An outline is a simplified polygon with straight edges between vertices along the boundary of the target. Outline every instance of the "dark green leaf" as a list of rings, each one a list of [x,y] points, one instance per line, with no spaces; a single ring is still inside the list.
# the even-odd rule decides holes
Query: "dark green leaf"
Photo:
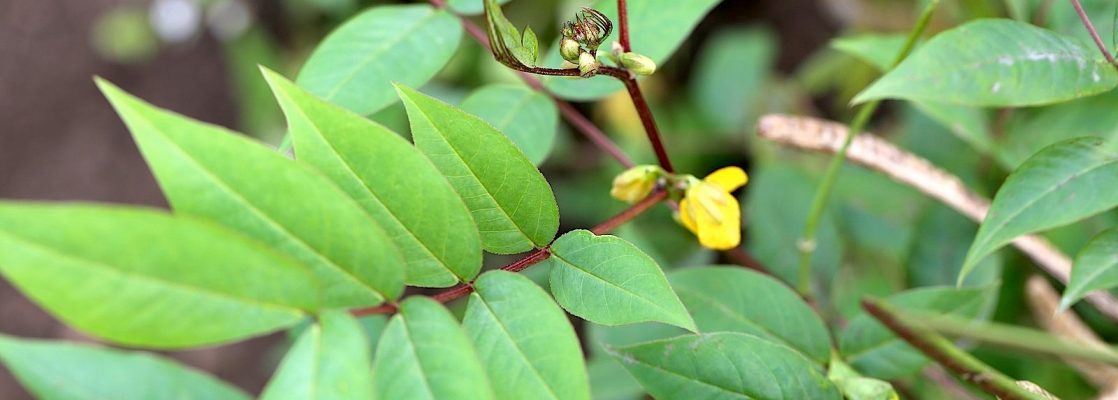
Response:
[[[1118,229],[1111,229],[1098,235],[1079,252],[1074,262],[1069,282],[1061,300],[1060,308],[1066,308],[1081,299],[1093,290],[1107,289],[1118,287]]]
[[[551,291],[560,305],[572,314],[601,325],[619,325],[653,321],[668,323],[693,331],[698,331],[687,310],[673,291],[659,266],[648,256],[635,246],[615,236],[596,236],[588,230],[575,230],[560,237],[551,246],[552,255],[548,260],[551,265],[550,280]]]
[[[119,343],[136,346],[174,348],[215,344],[259,335],[296,324],[306,315],[302,310],[316,309],[319,291],[311,275],[302,266],[262,245],[208,222],[146,210],[81,205],[55,206],[12,203],[0,203],[0,271],[10,282],[51,313],[81,331]]]
[[[1100,138],[1084,137],[1061,142],[1046,148],[1026,161],[1008,177],[996,195],[968,253],[960,274],[960,281],[986,256],[1019,236],[1071,223],[1090,216],[1118,205],[1118,154],[1112,144]]]
[[[479,234],[467,208],[447,181],[428,159],[406,140],[384,127],[313,96],[274,72],[263,70],[286,114],[298,159],[321,170],[362,206],[385,230],[400,250],[406,262],[406,284],[429,287],[446,287],[475,278],[481,266],[481,250]]]
[[[395,245],[355,202],[323,176],[233,132],[157,108],[125,92],[105,80],[98,80],[98,84],[128,126],[176,213],[205,217],[264,242],[310,267],[318,278],[323,289],[323,307],[370,306],[397,297],[403,290],[403,261]]]
[[[309,58],[298,75],[297,82],[314,94],[363,115],[369,115],[397,100],[391,83],[396,82],[411,86],[420,86],[435,76],[451,58],[461,41],[462,27],[456,17],[444,10],[438,10],[428,5],[385,5],[374,7],[350,19],[328,35]]]
[[[238,389],[209,375],[150,354],[68,343],[21,339],[0,335],[0,359],[29,392],[42,399],[65,400],[136,399],[171,399],[248,400],[249,396]]]
[[[1015,110],[1004,130],[1005,134],[999,142],[996,155],[1004,168],[1013,169],[1019,167],[1024,161],[1044,148],[1061,141],[1084,136],[1096,136],[1112,140],[1118,140],[1118,112],[1113,112],[1118,100],[1118,89],[1108,93],[1046,107]]]
[[[377,348],[373,376],[377,394],[376,399],[493,399],[493,393],[484,369],[470,341],[456,319],[441,304],[424,297],[411,297],[400,304],[400,313],[390,321]]]
[[[481,233],[482,246],[488,251],[500,254],[510,254],[526,251],[535,246],[546,246],[553,239],[558,228],[558,209],[550,187],[543,176],[510,140],[484,121],[459,109],[407,87],[397,86],[399,94],[407,109],[416,145],[450,181],[470,210]]]
[[[664,64],[686,38],[698,23],[721,0],[643,0],[628,2],[628,13],[632,50],[650,58],[659,65]],[[600,98],[622,89],[622,84],[615,79],[607,76],[598,76],[588,79],[552,78],[543,80],[548,89],[562,98],[581,100],[591,100]],[[595,0],[590,6],[608,16],[616,24],[612,34],[603,41],[602,51],[608,51],[610,44],[618,40],[617,15],[617,5],[615,0]],[[546,56],[543,65],[558,66],[562,60],[557,49],[552,49]]]
[[[673,286],[694,318],[701,332],[721,332],[725,331],[746,333],[785,345],[801,352],[819,364],[825,363],[830,357],[830,339],[826,328],[820,318],[797,294],[784,284],[770,277],[738,267],[707,267],[686,269],[674,272],[669,277]]]
[[[264,389],[260,399],[267,400],[296,399],[317,400],[370,399],[373,395],[373,389],[369,357],[370,349],[362,327],[354,318],[344,311],[329,311],[319,315],[319,321],[305,330],[292,346],[280,364],[274,376]]]
[[[545,292],[525,277],[507,271],[492,271],[481,275],[475,284],[476,292],[471,295],[463,324],[488,372],[496,397],[500,399],[589,399],[588,378],[578,340],[566,316]]]
[[[613,350],[613,356],[619,360],[655,398],[673,399],[842,399],[837,390],[824,376],[821,369],[796,352],[784,346],[747,334],[726,332],[697,335],[686,335]]]
[[[925,100],[975,106],[1020,106],[1053,103],[1105,92],[1118,85],[1118,70],[1096,59],[1095,52],[1083,47],[1076,41],[1028,24],[1011,20],[988,19],[974,21],[939,34],[918,49],[898,66],[857,96],[854,103],[886,98],[899,98],[909,100]]]
[[[862,373],[876,378],[888,380],[901,378],[917,371],[929,361],[926,357],[899,338],[875,319],[863,312],[852,319],[839,336],[840,351],[846,361]],[[995,287],[956,289],[945,287],[935,287],[910,290],[890,297],[887,302],[902,309],[917,309],[968,318],[977,318],[989,309],[996,294]]]
[[[540,92],[521,85],[494,84],[485,86],[473,92],[461,103],[460,108],[479,117],[507,136],[536,166],[545,160],[552,149],[558,126],[558,110],[550,98]]]
[[[927,208],[916,224],[915,238],[909,251],[906,264],[908,285],[913,287],[954,285],[957,281],[968,247],[977,230],[976,225],[953,209],[943,205],[935,204]],[[996,252],[979,263],[974,273],[969,275],[961,284],[965,287],[977,287],[986,286],[997,281],[1001,276],[1002,257]]]

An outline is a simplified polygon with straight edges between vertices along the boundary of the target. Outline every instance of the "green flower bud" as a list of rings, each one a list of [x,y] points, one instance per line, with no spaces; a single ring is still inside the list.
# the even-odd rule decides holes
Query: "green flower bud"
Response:
[[[646,56],[637,53],[627,52],[620,55],[620,64],[625,68],[639,75],[650,75],[654,73],[656,69],[656,63]]]
[[[629,169],[618,175],[614,179],[610,194],[614,198],[630,203],[635,203],[645,198],[654,188],[658,180],[666,174],[662,168],[652,165],[641,165]]]
[[[578,66],[581,76],[585,77],[589,77],[596,73],[600,65],[594,56],[586,52],[580,54],[578,61]]]
[[[581,47],[578,42],[568,38],[563,38],[560,43],[560,53],[563,59],[573,63],[579,61],[581,51]]]
[[[596,10],[589,8],[583,8],[576,16],[575,21],[566,21],[561,29],[561,35],[565,38],[573,40],[578,43],[590,52],[594,54],[599,46],[612,31],[612,22],[602,13]]]

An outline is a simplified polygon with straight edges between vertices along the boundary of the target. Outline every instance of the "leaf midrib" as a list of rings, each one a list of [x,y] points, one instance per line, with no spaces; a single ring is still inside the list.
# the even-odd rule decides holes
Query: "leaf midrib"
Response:
[[[318,136],[332,151],[329,153],[336,158],[354,180],[356,180],[365,191],[383,207],[388,211],[388,215],[408,233],[432,259],[436,260],[441,264],[443,268],[460,281],[465,281],[464,277],[458,275],[458,273],[449,267],[449,263],[441,258],[432,251],[428,244],[419,238],[411,229],[408,225],[403,223],[396,215],[394,210],[385,203],[378,194],[373,191],[371,187],[358,175],[349,162],[338,150],[330,140],[326,139],[320,128],[304,111],[302,107],[296,106],[295,110],[301,116],[313,127],[314,131]],[[286,92],[280,91],[286,99],[294,104],[297,104]]]
[[[608,286],[614,287],[648,305],[669,315],[673,314],[673,311],[665,309],[664,307],[649,300],[632,291],[625,287],[616,284],[606,279],[587,270],[580,268],[573,263],[562,256],[553,249],[552,256],[559,260],[564,264],[569,265],[572,269],[594,278],[604,283]],[[600,264],[627,257],[630,255],[620,255],[601,262]]]
[[[364,69],[381,55],[386,52],[392,47],[399,43],[421,27],[427,24],[428,21],[438,16],[439,11],[434,9],[428,9],[429,15],[422,18],[395,37],[395,38],[372,50],[364,60],[350,70],[348,74],[332,88],[325,97],[331,99],[345,86],[356,77],[358,72]]]
[[[320,260],[340,274],[343,278],[369,290],[383,301],[389,298],[385,294],[358,279],[347,270],[336,264],[330,259],[308,244],[281,224],[274,220],[232,188],[218,176],[213,173],[200,162],[182,148],[178,143],[162,133],[160,129],[142,113],[136,112],[141,121],[147,124],[151,130],[161,134],[150,136],[162,138],[186,160],[195,166],[201,173],[210,178],[215,185],[227,193],[236,201],[241,204],[254,215],[267,224],[286,236],[294,243],[299,245]],[[327,297],[325,293],[320,293],[321,298]]]
[[[487,301],[479,295],[479,302],[487,311],[501,332],[516,351],[525,364],[529,366],[528,370],[542,383],[553,400],[558,400],[560,399],[555,391],[551,386],[551,382],[544,378],[533,363],[515,338],[516,338],[507,328],[496,312],[492,309]]]

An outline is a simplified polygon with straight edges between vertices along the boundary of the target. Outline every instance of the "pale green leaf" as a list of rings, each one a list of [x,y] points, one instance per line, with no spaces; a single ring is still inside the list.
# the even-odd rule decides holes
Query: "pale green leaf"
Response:
[[[512,254],[547,245],[554,237],[558,228],[558,208],[550,187],[543,176],[511,141],[483,120],[413,89],[402,86],[396,86],[407,109],[415,144],[449,180],[469,209],[481,233],[482,246],[488,251],[499,254]]]
[[[411,86],[420,86],[435,76],[451,58],[460,43],[463,29],[457,18],[445,10],[437,10],[428,4],[376,6],[351,18],[327,36],[311,55],[299,73],[297,80],[298,84],[318,96],[363,115],[371,114],[397,100],[391,84],[395,82]]]
[[[854,103],[886,98],[933,101],[976,106],[1018,106],[1054,103],[1105,92],[1118,85],[1118,70],[1097,59],[1094,51],[1080,45],[1077,41],[1025,23],[1009,20],[986,19],[973,21],[939,34],[915,51],[899,65],[856,97]]]
[[[287,399],[320,400],[369,399],[373,394],[369,343],[361,325],[345,311],[329,311],[319,315],[319,321],[306,329],[290,348],[279,365],[275,374],[264,389],[261,400],[283,400]]]
[[[396,247],[384,232],[355,202],[322,175],[236,133],[157,108],[125,92],[105,80],[98,80],[98,84],[128,126],[173,208],[178,213],[205,217],[264,242],[310,267],[321,283],[324,307],[371,306],[399,296],[403,289],[403,261]]]
[[[926,209],[915,225],[914,239],[908,252],[905,264],[907,284],[911,287],[955,285],[968,248],[977,230],[976,226],[969,219],[950,207],[939,204],[933,204]],[[1000,279],[1002,268],[1002,258],[999,253],[994,253],[980,262],[977,268],[962,281],[961,287],[978,287],[990,285]]]
[[[1100,138],[1084,137],[1061,142],[1044,149],[1026,161],[1009,176],[997,193],[968,253],[959,277],[960,281],[985,257],[1019,236],[1071,223],[1114,207],[1118,204],[1118,153],[1112,144]]]
[[[79,344],[21,339],[0,334],[0,359],[29,392],[42,399],[63,400],[140,399],[172,399],[246,400],[250,397],[240,390],[207,374],[189,368],[157,356],[141,352],[131,352]]]
[[[662,322],[682,327],[695,332],[697,328],[687,310],[673,291],[662,271],[653,259],[632,244],[618,237],[606,235],[598,236],[586,230],[575,230],[563,235],[551,245],[550,270],[550,288],[558,303],[570,313],[592,322],[604,325],[620,325],[653,321]]]
[[[702,332],[738,332],[751,334],[789,347],[799,351],[817,363],[822,364],[829,360],[831,349],[829,334],[819,316],[793,291],[786,285],[770,277],[738,267],[706,267],[680,270],[670,274],[669,279]]]
[[[318,307],[318,287],[304,267],[258,243],[209,222],[187,217],[175,217],[151,210],[85,205],[57,206],[0,202],[0,273],[30,298],[75,329],[122,344],[147,347],[176,348],[222,343],[263,334],[296,324],[306,315],[303,311]]]
[[[1100,234],[1093,239],[1079,252],[1074,261],[1069,282],[1061,300],[1060,308],[1067,308],[1094,290],[1107,289],[1118,287],[1118,229],[1111,229]]]
[[[593,357],[586,363],[590,381],[591,397],[595,400],[640,400],[645,398],[644,390],[640,385],[617,360],[610,357]]]
[[[632,50],[650,58],[659,65],[663,65],[689,35],[694,28],[720,0],[643,0],[628,2],[628,14]],[[622,89],[623,85],[617,79],[607,76],[597,76],[587,79],[575,78],[549,77],[544,79],[545,86],[552,92],[562,98],[578,100],[592,100],[600,98]],[[595,0],[590,6],[608,16],[614,23],[613,33],[603,41],[602,51],[608,51],[611,43],[618,40],[617,5],[615,0]],[[543,66],[560,66],[562,59],[557,49],[552,49],[545,57]]]
[[[651,397],[665,399],[791,399],[839,400],[842,396],[824,375],[822,369],[788,347],[747,334],[732,332],[723,332],[698,335],[688,335],[645,343],[613,350],[613,354],[648,391]]]
[[[1003,137],[998,141],[996,155],[1002,166],[1010,170],[1015,169],[1030,157],[1042,149],[1058,142],[1082,136],[1098,136],[1112,141],[1118,139],[1118,112],[1113,112],[1118,101],[1118,89],[1104,94],[1050,106],[1015,110],[1006,124]]]
[[[523,55],[520,59],[523,63],[529,66],[535,66],[538,58],[539,50],[538,40],[535,33],[530,27],[526,27],[522,35],[521,44],[520,48],[524,50],[522,50]]]
[[[839,347],[844,359],[852,366],[866,375],[885,380],[898,379],[916,372],[929,361],[924,355],[896,336],[888,329],[871,316],[863,312],[852,318],[839,336]],[[974,288],[956,289],[945,287],[922,288],[906,291],[890,297],[887,302],[899,308],[930,311],[967,318],[977,318],[989,309],[997,292],[995,287],[988,286],[984,288]]]
[[[410,285],[429,287],[446,287],[475,278],[481,266],[481,251],[479,234],[467,208],[449,183],[427,158],[402,137],[382,126],[311,95],[276,73],[263,70],[286,114],[290,131],[294,138],[295,150],[298,160],[313,166],[324,173],[363,207],[385,230],[400,250],[406,263],[405,282]]]
[[[463,324],[488,372],[497,399],[523,399],[582,400],[589,399],[588,377],[578,339],[565,314],[542,289],[523,276],[504,271],[493,271],[482,274],[475,283],[475,293],[471,295]]]
[[[411,297],[400,304],[399,314],[392,318],[385,330],[377,347],[373,376],[378,399],[478,399],[493,399],[493,393],[484,369],[469,339],[456,319],[439,303],[424,297]]]
[[[695,76],[691,86],[691,97],[702,113],[722,131],[738,133],[751,129],[750,125],[758,113],[758,102],[766,96],[763,90],[768,81],[775,59],[776,52],[774,35],[769,30],[753,29],[720,31],[708,41],[697,60]]]
[[[860,34],[856,35],[840,37],[832,40],[829,46],[860,59],[882,71],[889,70],[897,56],[903,48],[907,38],[902,34]]]
[[[505,135],[518,147],[533,164],[539,165],[545,160],[552,149],[556,136],[559,114],[555,104],[544,94],[521,85],[495,84],[485,86],[473,92],[461,103],[460,108],[483,119]]]
[[[459,13],[465,15],[473,15],[482,14],[484,10],[483,0],[448,0],[447,2],[449,6]],[[509,2],[512,0],[497,0],[497,4],[504,4]]]

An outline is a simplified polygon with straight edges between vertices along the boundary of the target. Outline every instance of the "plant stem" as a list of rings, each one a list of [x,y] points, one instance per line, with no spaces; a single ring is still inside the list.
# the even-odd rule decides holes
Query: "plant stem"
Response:
[[[936,361],[961,378],[976,385],[985,392],[1004,400],[1044,400],[1043,398],[1019,386],[1015,381],[958,348],[945,338],[917,324],[911,324],[903,319],[893,307],[875,299],[867,298],[862,301],[862,305],[865,310],[901,338],[926,355]]]
[[[917,311],[909,311],[901,317],[902,321],[909,324],[917,322],[927,328],[943,334],[977,340],[999,346],[1062,357],[1066,357],[1101,362],[1118,366],[1118,350],[1104,345],[1091,346],[1039,331],[1009,325],[969,320],[949,315],[943,315]]]
[[[1079,0],[1070,0],[1075,9],[1080,19],[1100,51],[1108,62],[1118,68],[1118,64],[1115,64],[1115,60],[1107,47],[1102,40],[1093,24],[1085,12]]]
[[[592,229],[593,234],[599,235],[607,233],[646,211],[654,205],[665,199],[667,195],[666,191],[660,190],[651,194],[644,199],[603,222]],[[550,246],[548,246],[531,252],[523,258],[501,267],[502,271],[519,272],[550,257]],[[473,282],[471,281],[432,295],[431,298],[441,303],[447,303],[473,292]],[[397,305],[393,303],[386,303],[378,306],[351,310],[350,314],[356,317],[381,314],[391,314],[397,312]]]
[[[841,168],[845,160],[847,151],[855,136],[862,131],[868,121],[880,104],[881,100],[875,100],[863,106],[850,124],[850,132],[840,149],[831,160],[825,172],[819,187],[815,193],[798,248],[800,254],[797,281],[797,290],[803,295],[810,298],[811,294],[811,259],[816,247],[816,233],[818,225],[827,204]],[[922,12],[915,25],[909,34],[903,48],[895,57],[890,68],[895,67],[908,56],[918,39],[926,28],[939,1],[932,0]]]
[[[546,90],[540,81],[528,73],[517,71],[521,78],[528,86],[548,96],[555,102],[564,118],[578,131],[586,137],[596,146],[613,158],[625,168],[630,168],[635,165],[627,155],[595,125],[569,103],[560,99],[552,93]],[[463,15],[456,14],[470,36],[488,51],[490,47],[487,35],[483,29]],[[444,0],[429,0],[435,7],[444,8],[445,4]],[[577,76],[578,69],[573,69]]]
[[[625,0],[617,0],[619,27],[619,41],[622,47],[625,52],[630,52],[631,48],[628,24],[627,5]]]
[[[660,132],[656,124],[654,117],[643,95],[635,76],[629,71],[624,69],[605,66],[599,68],[598,73],[614,77],[622,82],[625,86],[630,96],[651,144],[657,157],[660,167],[669,173],[675,173],[673,168],[662,141]]]

